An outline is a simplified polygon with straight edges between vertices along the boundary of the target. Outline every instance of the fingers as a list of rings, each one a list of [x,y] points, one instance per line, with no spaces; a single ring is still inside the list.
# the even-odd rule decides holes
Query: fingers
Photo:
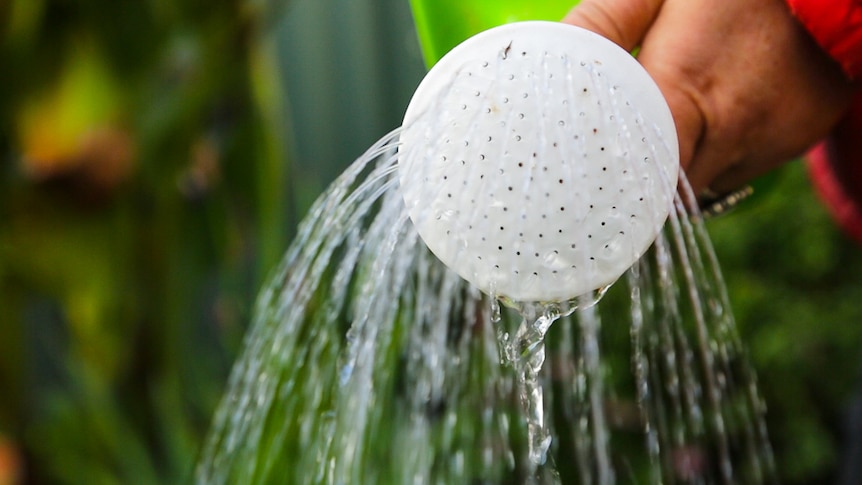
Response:
[[[566,15],[563,22],[585,28],[606,37],[630,52],[638,46],[658,14],[663,0],[584,0]]]
[[[638,59],[654,80],[665,97],[676,125],[679,144],[680,163],[683,169],[689,168],[705,130],[705,119],[702,100],[697,90],[675,63],[680,59],[674,55],[690,42],[686,38],[690,33],[678,27],[688,25],[692,7],[684,5],[659,14],[664,4],[664,0],[582,0],[580,4],[573,8],[562,21],[582,27],[604,36],[629,51],[641,46]],[[697,186],[704,185],[715,173],[696,174]]]
[[[702,147],[707,128],[706,103],[702,93],[693,82],[692,77],[679,70],[679,66],[672,61],[668,61],[666,53],[675,45],[679,45],[679,41],[673,38],[668,39],[664,33],[652,34],[642,48],[639,60],[656,83],[663,95],[671,112],[677,132],[679,148],[679,160],[682,169],[686,171],[689,181],[693,186],[705,184],[715,173],[698,173],[698,169],[706,168],[708,172],[714,167],[710,165],[698,166],[692,162]]]
[[[726,96],[716,98],[717,86],[726,89],[726,85],[715,72],[715,67],[722,57],[721,51],[715,47],[727,42],[720,36],[725,30],[715,17],[715,9],[706,12],[698,1],[667,2],[658,19],[654,20],[646,37],[642,42],[638,59],[660,88],[671,111],[677,130],[680,164],[696,194],[704,189],[740,155],[737,140],[714,130],[718,125],[730,123],[730,116],[718,116],[716,112],[732,108],[733,99]]]

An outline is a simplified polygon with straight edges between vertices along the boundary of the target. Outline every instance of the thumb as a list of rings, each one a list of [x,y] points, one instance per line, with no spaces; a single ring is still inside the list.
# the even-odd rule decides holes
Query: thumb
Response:
[[[663,0],[583,0],[566,15],[563,22],[588,29],[609,39],[628,51],[634,50],[640,44],[659,12]]]
[[[656,21],[663,4],[664,0],[583,0],[566,15],[563,22],[585,28],[601,35],[616,43],[625,50],[630,51],[643,45],[648,32]],[[679,88],[679,82],[674,71],[668,67],[661,54],[668,43],[665,35],[655,36],[651,34],[637,58],[653,78],[666,99],[674,119],[677,130],[681,166],[685,168],[690,165],[704,128],[704,118],[698,104],[689,91]]]

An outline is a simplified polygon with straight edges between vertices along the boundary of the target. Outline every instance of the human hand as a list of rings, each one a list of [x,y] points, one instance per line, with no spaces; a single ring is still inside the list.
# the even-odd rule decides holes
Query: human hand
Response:
[[[681,164],[696,194],[707,188],[718,195],[736,189],[749,180],[799,155],[830,132],[849,107],[856,88],[844,75],[837,64],[816,45],[781,0],[584,0],[562,20],[597,32],[630,51],[639,46],[638,60],[655,80],[668,102],[676,124],[680,145]]]

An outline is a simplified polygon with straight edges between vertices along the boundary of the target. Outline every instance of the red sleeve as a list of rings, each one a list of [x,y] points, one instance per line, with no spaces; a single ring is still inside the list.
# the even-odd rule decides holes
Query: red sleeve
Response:
[[[847,234],[862,244],[862,145],[862,96],[857,96],[855,104],[846,118],[842,120],[831,135],[812,149],[807,156],[811,178],[815,188],[838,224],[842,227]]]
[[[846,74],[851,78],[857,78],[862,76],[862,0],[786,0],[791,10],[823,49],[833,58],[840,63]]]
[[[847,116],[840,122],[831,135],[816,146],[807,156],[813,184],[838,224],[852,237],[862,244],[862,95],[859,95]],[[850,79],[862,79],[862,0],[786,0],[792,12],[821,47],[842,66],[845,73]]]

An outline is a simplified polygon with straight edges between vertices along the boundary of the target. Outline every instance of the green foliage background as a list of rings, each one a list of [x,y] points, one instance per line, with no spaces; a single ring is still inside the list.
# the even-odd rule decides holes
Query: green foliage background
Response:
[[[330,180],[374,140],[396,126],[423,69],[406,0],[298,0],[290,3],[262,0],[12,0],[0,5],[0,286],[0,483],[174,483],[188,480],[204,433],[243,335],[255,293],[286,247],[299,217]],[[857,382],[862,346],[862,250],[838,232],[810,189],[801,162],[784,169],[772,188],[738,211],[709,223],[741,330],[761,382],[780,471],[785,483],[820,483],[834,476],[841,459],[843,414]]]

